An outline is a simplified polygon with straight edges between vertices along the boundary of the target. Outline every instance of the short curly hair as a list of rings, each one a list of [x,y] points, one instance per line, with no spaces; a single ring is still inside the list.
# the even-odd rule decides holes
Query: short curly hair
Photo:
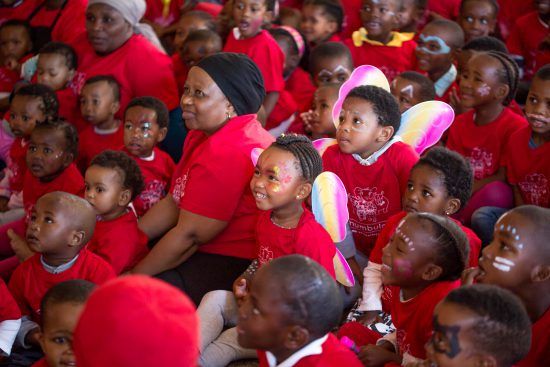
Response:
[[[275,142],[269,147],[273,147],[292,153],[299,163],[302,176],[307,182],[312,183],[323,170],[322,160],[319,154],[310,141],[306,136],[295,134],[283,134],[277,138]]]
[[[306,0],[303,2],[303,6],[307,5],[311,5],[321,7],[324,13],[329,17],[331,21],[334,21],[337,25],[337,33],[341,32],[344,19],[344,12],[342,6],[338,0]]]
[[[469,162],[462,155],[443,147],[434,147],[421,157],[417,163],[412,167],[414,169],[419,166],[427,166],[437,171],[440,175],[447,191],[447,195],[452,198],[456,198],[460,200],[461,207],[464,207],[471,195],[473,184],[473,172]]]
[[[144,188],[144,180],[139,166],[132,158],[122,151],[106,150],[94,157],[89,166],[97,166],[116,170],[121,175],[122,187],[131,191],[131,202],[141,193]]]
[[[169,122],[169,113],[168,109],[164,103],[157,98],[150,96],[145,96],[141,97],[137,97],[131,100],[127,106],[124,115],[131,108],[137,106],[145,108],[156,112],[156,122],[160,128],[168,128]]]
[[[45,131],[60,131],[63,135],[66,144],[65,148],[65,152],[71,154],[74,160],[77,158],[78,152],[79,137],[78,133],[76,129],[72,124],[61,118],[55,118],[51,120],[47,120],[44,122],[36,125],[31,134],[38,132]]]
[[[29,84],[23,86],[15,91],[9,102],[16,96],[20,96],[35,97],[41,99],[42,103],[40,107],[41,111],[45,114],[46,120],[52,120],[57,117],[59,108],[59,103],[55,91],[51,88],[45,85],[41,84]]]
[[[401,116],[398,103],[397,102],[391,93],[380,87],[367,85],[368,86],[359,86],[352,89],[346,97],[346,99],[353,98],[360,98],[372,104],[374,112],[377,117],[377,121],[380,126],[391,126],[394,130],[394,134],[399,130],[401,121]]]
[[[78,60],[77,55],[74,49],[70,45],[60,42],[49,42],[39,50],[39,56],[46,54],[54,54],[62,56],[65,60],[65,64],[69,70],[75,70],[78,65]]]

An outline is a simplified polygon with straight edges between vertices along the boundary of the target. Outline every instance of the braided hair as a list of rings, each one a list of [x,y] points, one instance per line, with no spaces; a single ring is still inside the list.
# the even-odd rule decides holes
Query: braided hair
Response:
[[[509,85],[509,92],[503,101],[503,105],[508,106],[515,97],[518,88],[519,82],[519,68],[516,62],[508,55],[504,53],[496,51],[488,51],[484,53],[498,60],[502,64],[503,70],[498,71],[500,82]]]
[[[275,142],[271,146],[291,153],[298,160],[302,174],[302,176],[307,182],[312,183],[323,170],[322,160],[319,154],[310,141],[306,136],[294,134],[283,134],[277,138]]]

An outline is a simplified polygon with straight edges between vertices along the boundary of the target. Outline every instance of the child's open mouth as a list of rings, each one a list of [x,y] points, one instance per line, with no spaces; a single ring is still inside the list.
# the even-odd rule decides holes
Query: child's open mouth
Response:
[[[267,195],[263,194],[264,193],[254,192],[254,195],[256,199],[263,200],[267,198]]]
[[[250,23],[246,21],[241,21],[240,23],[239,21],[239,26],[238,26],[241,31],[249,30],[247,29],[250,27]]]

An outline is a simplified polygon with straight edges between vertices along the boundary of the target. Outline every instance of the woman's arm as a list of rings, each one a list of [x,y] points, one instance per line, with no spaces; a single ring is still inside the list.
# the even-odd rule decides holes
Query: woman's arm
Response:
[[[218,235],[227,226],[228,222],[218,220],[195,214],[186,210],[180,209],[177,225],[168,231],[141,262],[137,264],[131,273],[137,273],[150,275],[154,275],[176,267],[189,258],[197,249],[200,245],[208,242]],[[159,205],[157,204],[153,209]]]
[[[149,239],[153,239],[163,235],[177,224],[179,215],[179,209],[170,194],[169,194],[157,203],[150,209],[148,210],[144,216],[139,219],[138,223],[139,229],[145,233]]]

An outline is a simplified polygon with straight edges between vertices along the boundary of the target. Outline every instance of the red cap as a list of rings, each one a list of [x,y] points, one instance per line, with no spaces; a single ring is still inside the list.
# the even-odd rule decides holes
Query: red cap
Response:
[[[74,349],[78,367],[121,367],[196,366],[198,355],[198,320],[193,303],[179,290],[157,279],[137,275],[135,276],[125,276],[108,282],[92,293],[80,318],[74,334]]]

